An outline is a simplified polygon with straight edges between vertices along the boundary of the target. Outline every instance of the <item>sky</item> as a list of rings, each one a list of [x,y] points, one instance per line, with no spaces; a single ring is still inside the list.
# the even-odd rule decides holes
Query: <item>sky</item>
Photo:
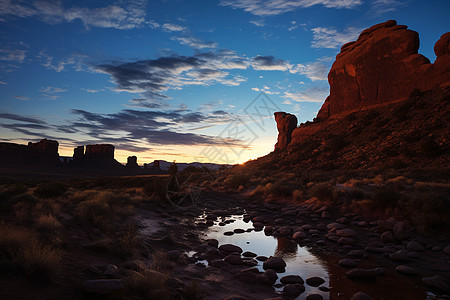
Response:
[[[60,156],[72,156],[74,146],[108,142],[116,146],[115,158],[124,163],[129,155],[137,155],[139,164],[149,163],[156,159],[181,162],[241,163],[267,154],[273,150],[277,135],[273,112],[285,111],[296,115],[300,123],[313,120],[329,92],[327,74],[342,45],[357,38],[361,31],[375,24],[393,19],[419,33],[421,41],[419,52],[434,61],[434,44],[443,33],[450,31],[450,0],[278,0],[274,1],[252,0],[133,0],[129,1],[57,0],[0,0],[0,142],[26,143],[44,138],[58,140]]]

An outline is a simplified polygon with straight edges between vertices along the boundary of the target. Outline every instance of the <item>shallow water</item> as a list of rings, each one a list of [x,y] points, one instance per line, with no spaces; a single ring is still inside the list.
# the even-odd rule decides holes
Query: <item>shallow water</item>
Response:
[[[320,259],[308,251],[305,247],[301,247],[290,239],[286,238],[276,238],[272,236],[266,236],[264,231],[254,231],[226,236],[222,233],[239,228],[246,230],[253,227],[251,222],[245,223],[242,215],[233,215],[225,219],[234,220],[234,222],[223,226],[218,225],[216,221],[214,226],[209,227],[205,234],[207,239],[217,239],[219,242],[219,246],[223,244],[233,244],[242,248],[244,252],[249,251],[256,253],[259,256],[275,256],[282,257],[285,261],[287,265],[285,273],[278,273],[279,278],[276,283],[280,283],[280,278],[286,275],[300,275],[304,280],[309,277],[315,276],[323,278],[325,282],[323,286],[329,287],[329,280],[327,267]],[[321,294],[324,299],[329,299],[329,293],[321,291],[315,287],[311,287],[305,284],[306,290],[297,299],[304,299],[310,293]],[[263,262],[258,262],[257,268],[263,271]],[[276,290],[281,291],[282,288]]]
[[[325,282],[321,286],[335,288],[330,292],[323,292],[317,287],[310,287],[305,283],[306,290],[297,299],[304,299],[310,294],[320,294],[325,299],[350,299],[353,294],[358,291],[364,291],[375,299],[391,299],[399,296],[403,299],[433,299],[433,293],[427,292],[419,278],[406,277],[398,274],[390,268],[386,268],[386,275],[374,281],[354,281],[344,278],[347,270],[336,265],[336,258],[326,258],[315,255],[306,247],[302,247],[288,238],[268,236],[262,231],[251,231],[227,236],[223,233],[239,228],[246,230],[253,228],[252,223],[245,223],[242,215],[233,215],[222,220],[229,220],[233,222],[219,227],[219,222],[215,221],[213,226],[209,227],[204,233],[204,239],[218,239],[219,245],[228,244],[233,244],[242,248],[244,252],[249,251],[253,252],[260,256],[278,256],[283,258],[287,265],[285,273],[278,273],[279,278],[276,283],[280,283],[280,278],[286,275],[299,275],[305,280],[309,277],[315,276],[323,278]],[[365,262],[361,267],[373,267],[378,266],[376,261]],[[257,268],[263,271],[262,262],[258,262]],[[274,289],[281,293],[282,287]],[[198,218],[203,220],[205,214]],[[342,297],[337,294],[343,293]]]

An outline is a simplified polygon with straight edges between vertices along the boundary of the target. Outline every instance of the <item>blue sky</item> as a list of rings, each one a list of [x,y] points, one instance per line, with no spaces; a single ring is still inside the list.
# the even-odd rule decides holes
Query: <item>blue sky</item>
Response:
[[[272,114],[278,110],[294,113],[301,123],[313,119],[329,92],[326,76],[341,45],[356,38],[362,30],[378,23],[393,19],[420,33],[421,45],[419,52],[434,61],[433,44],[450,28],[448,18],[449,0],[422,1],[408,0],[279,0],[275,1],[245,0],[185,1],[181,0],[83,1],[41,1],[0,0],[0,141],[24,143],[44,138],[55,139],[60,142],[60,154],[72,156],[74,146],[98,143],[113,143],[116,147],[116,158],[123,163],[128,155],[137,155],[140,164],[156,159],[229,163],[238,163],[267,154],[273,149],[277,133]]]

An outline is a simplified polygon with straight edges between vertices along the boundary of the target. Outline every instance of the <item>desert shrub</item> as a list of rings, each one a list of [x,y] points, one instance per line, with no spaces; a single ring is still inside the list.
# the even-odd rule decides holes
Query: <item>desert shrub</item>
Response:
[[[146,269],[141,273],[136,272],[130,277],[126,281],[126,292],[125,297],[128,298],[132,295],[136,296],[142,299],[159,299],[163,300],[172,298],[170,296],[169,290],[166,284],[169,275],[153,270]]]
[[[322,200],[329,200],[333,199],[333,193],[334,189],[330,182],[323,182],[319,183],[313,184],[309,191],[310,195],[313,196],[317,197]]]
[[[430,192],[416,192],[408,195],[409,197],[404,201],[404,205],[409,216],[416,227],[421,233],[428,233],[438,228],[439,228],[449,220],[450,204],[448,200],[446,202],[445,196],[441,194]]]
[[[400,192],[398,190],[391,186],[387,186],[377,190],[372,194],[370,198],[371,198],[372,207],[375,208],[379,208],[383,209],[388,208],[392,208],[396,207],[402,196]]]
[[[152,258],[151,269],[161,272],[168,272],[173,266],[172,262],[169,259],[166,252],[161,250],[157,250],[152,254]]]
[[[291,197],[292,195],[293,187],[287,183],[278,181],[274,183],[269,186],[266,185],[266,192],[275,196],[284,197]]]
[[[238,173],[236,174],[232,174],[227,177],[224,181],[223,183],[225,187],[233,189],[236,189],[241,185],[245,187],[250,181],[250,177],[246,174]]]
[[[34,191],[34,194],[39,197],[44,198],[52,198],[61,196],[66,192],[67,188],[64,184],[57,182],[46,182],[48,183],[43,183],[38,185]]]
[[[165,191],[166,183],[167,178],[155,177],[151,177],[148,182],[144,185],[143,190],[144,194],[151,197],[155,197],[161,200],[165,200],[166,199],[166,195]]]
[[[45,215],[41,215],[36,219],[35,224],[36,222],[36,227],[40,230],[51,232],[55,231],[61,228],[62,226],[61,224],[53,215],[49,214],[43,214]]]
[[[297,189],[292,192],[292,196],[295,201],[302,201],[303,199],[303,191]]]
[[[184,299],[189,300],[201,300],[205,298],[205,293],[200,287],[197,280],[193,280],[187,285],[183,288],[182,293]]]
[[[10,261],[16,264],[23,271],[25,275],[35,278],[46,279],[57,270],[62,254],[60,250],[40,242],[32,232],[24,228],[8,225],[0,225],[0,259]]]
[[[129,224],[124,227],[122,231],[117,238],[116,237],[117,242],[113,249],[116,253],[122,257],[130,257],[134,255],[138,249],[140,244],[140,240],[138,236],[138,230],[133,224]]]

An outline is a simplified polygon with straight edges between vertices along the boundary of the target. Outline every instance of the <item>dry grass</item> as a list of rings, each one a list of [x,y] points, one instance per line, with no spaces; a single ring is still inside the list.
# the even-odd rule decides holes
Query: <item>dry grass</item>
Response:
[[[62,253],[60,250],[55,248],[50,245],[45,244],[38,240],[32,232],[25,228],[9,225],[0,225],[0,258],[11,262],[15,264],[24,271],[27,276],[37,278],[46,279],[57,270],[61,259]]]
[[[35,222],[37,228],[40,230],[51,232],[59,230],[62,226],[60,222],[52,215],[51,214],[47,215],[45,214],[38,217]]]
[[[173,268],[173,264],[169,259],[166,252],[165,252],[161,250],[156,250],[152,255],[152,261],[151,268],[154,270],[161,272],[167,272],[171,269]]]
[[[146,269],[140,273],[136,272],[126,281],[127,292],[126,296],[132,298],[132,295],[139,297],[141,299],[149,299],[147,300],[159,299],[163,300],[166,299],[170,299],[170,293],[166,283],[169,275],[153,270]]]

